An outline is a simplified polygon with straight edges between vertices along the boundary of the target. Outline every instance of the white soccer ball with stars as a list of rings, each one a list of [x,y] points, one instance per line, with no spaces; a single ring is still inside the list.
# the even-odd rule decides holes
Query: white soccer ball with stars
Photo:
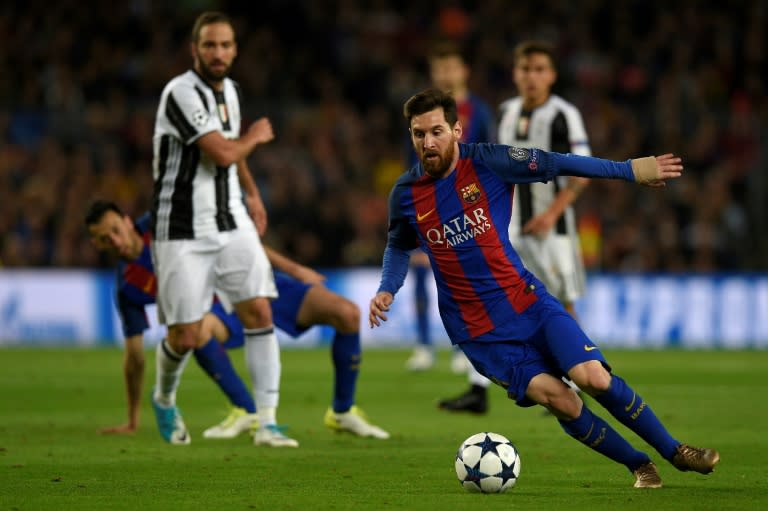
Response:
[[[455,460],[455,469],[459,482],[468,492],[501,493],[507,491],[515,485],[520,472],[520,458],[516,448],[506,437],[498,433],[482,432],[473,435],[466,439],[459,448]]]

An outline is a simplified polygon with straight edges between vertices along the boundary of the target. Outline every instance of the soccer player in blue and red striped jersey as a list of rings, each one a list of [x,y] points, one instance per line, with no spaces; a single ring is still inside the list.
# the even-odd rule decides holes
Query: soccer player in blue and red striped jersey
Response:
[[[271,264],[276,268],[275,279],[280,297],[271,303],[274,321],[279,328],[295,338],[314,325],[330,325],[336,330],[331,346],[335,377],[332,403],[324,417],[325,426],[337,431],[345,431],[361,436],[385,439],[390,436],[387,432],[369,422],[360,408],[355,405],[355,392],[361,357],[359,330],[359,309],[355,304],[324,287],[322,275],[266,247]],[[124,375],[127,387],[129,423],[104,429],[105,433],[133,433],[138,427],[140,398],[144,368],[143,333],[149,326],[144,306],[155,303],[157,289],[150,247],[149,216],[145,215],[134,221],[122,213],[116,204],[106,201],[95,201],[88,210],[85,220],[92,242],[96,248],[117,258],[116,300],[124,332],[126,352],[124,364]],[[227,396],[233,407],[228,419],[204,431],[204,438],[230,438],[254,428],[259,424],[254,399],[234,369],[224,349],[242,347],[245,341],[243,327],[235,313],[227,311],[217,299],[209,313],[204,316],[199,346],[193,351],[197,362]],[[264,363],[276,366],[279,379],[279,357],[275,361],[265,356]],[[257,381],[254,391],[258,398],[263,391]],[[260,372],[269,374],[274,368],[264,367]],[[275,384],[264,384],[265,389]]]
[[[117,258],[116,275],[116,304],[121,320],[125,342],[124,374],[128,400],[128,424],[102,429],[103,433],[132,433],[138,429],[141,392],[144,369],[143,332],[150,326],[144,307],[156,303],[157,291],[157,282],[150,249],[151,243],[150,218],[148,213],[134,221],[122,213],[116,204],[106,201],[95,201],[88,209],[85,218],[91,241],[98,250]],[[249,391],[235,371],[223,347],[216,341],[206,339],[194,352],[199,364],[219,386],[235,407],[246,410],[251,414],[255,413],[255,405]],[[189,435],[186,440],[173,443],[188,443]]]
[[[491,108],[485,101],[470,90],[470,67],[460,45],[452,41],[440,41],[433,45],[428,55],[429,75],[433,86],[452,95],[457,103],[457,114],[463,128],[460,142],[468,143],[495,142],[496,127]],[[414,280],[415,315],[417,326],[417,345],[413,353],[406,363],[408,369],[417,371],[429,369],[434,363],[435,355],[430,332],[429,317],[430,301],[427,289],[427,277],[429,269],[429,260],[422,252],[418,251],[412,255],[411,262]],[[453,354],[451,365],[452,371],[461,375],[466,372],[468,363],[466,358],[460,350],[456,349]],[[409,165],[418,164],[419,157],[408,140]]]
[[[662,457],[681,470],[710,473],[720,458],[717,450],[692,447],[673,438],[648,405],[623,379],[614,374],[599,348],[589,339],[569,313],[524,266],[509,241],[508,227],[515,184],[550,180],[559,175],[622,179],[652,186],[664,186],[665,180],[681,176],[681,159],[670,154],[618,162],[589,157],[493,144],[459,144],[462,130],[453,97],[439,90],[430,88],[415,95],[405,103],[404,112],[420,163],[404,174],[394,185],[389,201],[389,232],[380,287],[370,304],[369,321],[372,328],[387,318],[386,313],[405,278],[410,250],[419,247],[428,254],[437,285],[440,314],[451,341],[462,349],[475,368],[482,374],[506,390],[519,406],[544,405],[558,420],[565,431],[585,445],[623,465],[635,476],[635,488],[657,488],[663,485],[656,466],[647,454],[636,449],[608,423],[593,413],[560,377],[567,376],[617,419],[656,449]]]

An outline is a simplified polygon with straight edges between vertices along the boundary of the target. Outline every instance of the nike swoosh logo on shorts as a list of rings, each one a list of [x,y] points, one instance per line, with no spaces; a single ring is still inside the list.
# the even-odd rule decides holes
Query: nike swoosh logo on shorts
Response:
[[[584,350],[588,352],[591,351],[598,349],[600,349],[596,346],[592,346],[584,345]]]

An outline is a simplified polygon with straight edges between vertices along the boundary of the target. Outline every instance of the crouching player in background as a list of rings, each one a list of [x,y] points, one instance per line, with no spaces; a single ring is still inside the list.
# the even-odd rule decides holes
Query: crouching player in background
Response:
[[[319,285],[322,280],[321,275],[267,248],[272,266],[288,273],[276,272],[276,282],[280,297],[272,302],[275,325],[295,337],[313,325],[326,324],[336,328],[332,346],[332,355],[335,371],[334,396],[332,405],[325,414],[325,424],[331,429],[373,438],[389,438],[388,432],[369,423],[362,411],[354,404],[356,383],[360,363],[359,310],[355,304]],[[134,221],[112,202],[96,201],[88,209],[85,218],[91,241],[98,250],[118,258],[116,299],[125,337],[124,373],[128,402],[128,423],[103,429],[102,433],[124,434],[135,432],[138,428],[144,366],[143,332],[148,326],[144,307],[155,302],[157,290],[150,250],[149,217],[145,215]],[[227,347],[243,346],[243,327],[234,313],[228,313],[217,300],[204,319],[199,343],[194,355],[198,363],[228,397],[234,409],[223,422],[206,430],[203,436],[207,438],[230,438],[255,429],[254,441],[257,445],[298,446],[296,440],[287,437],[276,428],[259,428],[259,416],[252,396],[234,369],[221,342],[226,342]],[[263,367],[264,376],[279,380],[280,364],[279,357]],[[262,390],[257,388],[253,390],[258,402]],[[262,430],[271,432],[259,434]]]

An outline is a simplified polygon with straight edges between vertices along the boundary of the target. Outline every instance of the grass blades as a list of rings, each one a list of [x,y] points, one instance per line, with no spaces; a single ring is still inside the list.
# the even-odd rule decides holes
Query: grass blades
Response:
[[[331,400],[332,370],[329,349],[282,351],[283,375],[278,420],[301,445],[298,449],[255,448],[245,436],[230,440],[203,440],[202,430],[220,421],[228,411],[224,397],[193,362],[187,367],[177,399],[193,438],[191,446],[167,446],[158,434],[147,396],[154,377],[154,353],[147,350],[147,372],[140,432],[128,437],[98,435],[97,429],[125,421],[121,350],[39,349],[0,349],[0,510],[165,510],[169,509],[372,510],[494,510],[735,510],[768,508],[768,486],[765,476],[767,409],[762,402],[767,390],[768,351],[616,351],[606,354],[614,369],[644,397],[676,438],[694,445],[719,448],[723,460],[711,476],[678,472],[629,430],[610,420],[635,445],[646,450],[659,466],[665,487],[659,490],[636,490],[630,473],[566,436],[553,418],[543,416],[540,408],[518,409],[499,388],[492,388],[489,414],[480,417],[437,411],[436,400],[463,392],[467,379],[449,372],[449,351],[440,352],[435,370],[411,374],[404,369],[407,350],[367,350],[364,355],[357,402],[374,422],[392,433],[392,439],[381,441],[334,433],[322,426],[323,414]],[[461,440],[479,431],[496,431],[510,438],[521,453],[522,471],[517,487],[502,495],[467,494],[458,484],[452,463]],[[242,352],[230,352],[236,367],[245,375]],[[608,414],[592,400],[591,409],[605,418]]]

